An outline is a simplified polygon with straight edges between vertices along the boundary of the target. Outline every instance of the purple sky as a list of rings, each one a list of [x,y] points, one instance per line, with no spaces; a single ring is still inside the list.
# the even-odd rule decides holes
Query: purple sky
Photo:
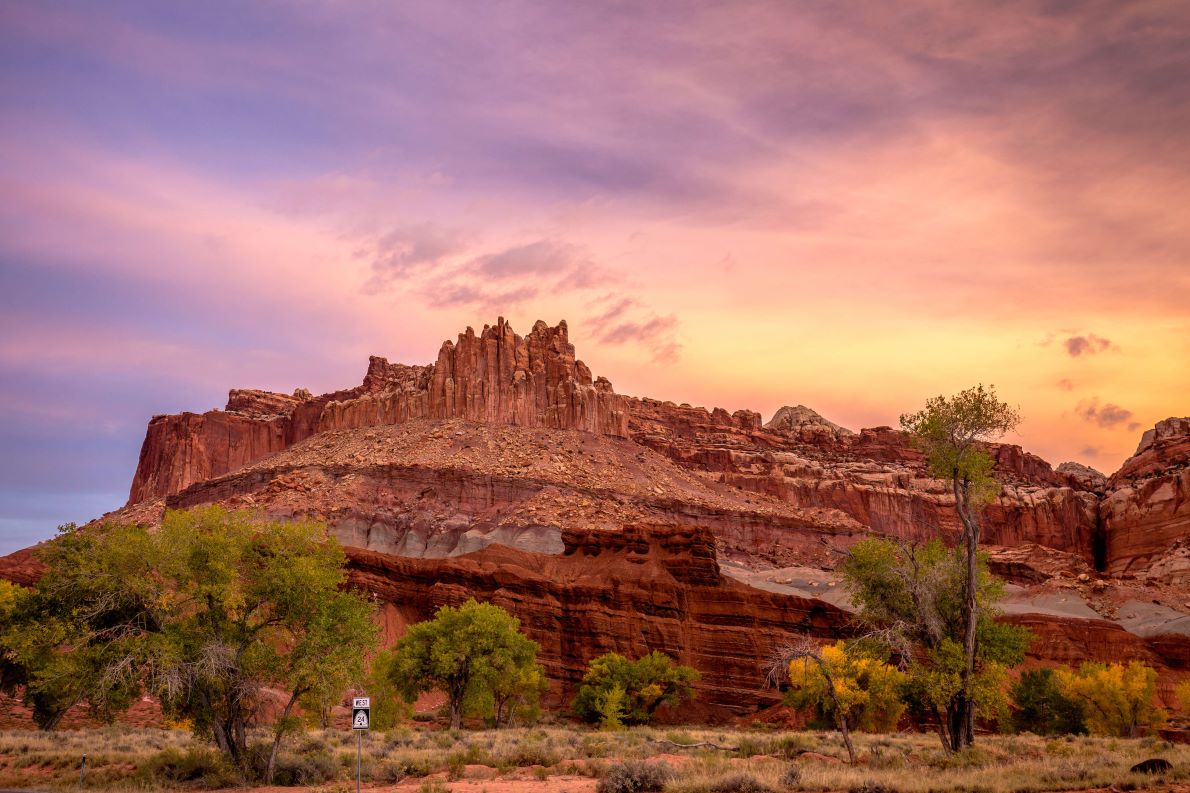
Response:
[[[888,424],[932,395],[991,380],[1027,417],[1016,441],[1054,461],[1074,458],[1110,472],[1131,452],[1143,427],[1188,410],[1190,343],[1190,5],[1179,2],[707,2],[701,3],[369,2],[3,2],[0,20],[0,552],[50,536],[58,522],[87,520],[124,503],[146,422],[151,414],[221,407],[229,387],[326,390],[358,384],[370,353],[410,363],[431,362],[442,339],[505,314],[522,333],[537,319],[567,319],[582,358],[626,393],[770,412],[801,402],[850,427]]]

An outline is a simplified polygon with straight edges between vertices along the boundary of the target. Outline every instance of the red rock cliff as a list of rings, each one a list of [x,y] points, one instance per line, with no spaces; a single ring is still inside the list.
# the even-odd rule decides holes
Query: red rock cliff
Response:
[[[322,431],[399,423],[415,418],[450,418],[556,429],[575,429],[621,437],[628,435],[626,403],[605,378],[596,378],[575,355],[564,320],[554,328],[539,320],[526,337],[518,336],[502,317],[494,326],[485,326],[478,336],[470,327],[454,342],[444,342],[435,365],[407,366],[373,356],[363,383],[357,388],[314,397],[300,388],[293,396],[260,391],[232,390],[225,410],[157,416],[150,421],[130,491],[130,504],[177,493],[190,485],[229,473]]]
[[[1151,573],[1171,581],[1190,582],[1190,417],[1166,419],[1145,432],[1137,451],[1107,482],[1108,493],[1099,509],[1106,537],[1106,569],[1112,573]]]

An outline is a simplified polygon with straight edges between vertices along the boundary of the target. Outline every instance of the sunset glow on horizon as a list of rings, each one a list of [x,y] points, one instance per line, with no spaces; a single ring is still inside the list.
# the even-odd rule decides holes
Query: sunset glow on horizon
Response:
[[[892,424],[933,396],[989,383],[1025,417],[1012,442],[1056,464],[1071,459],[1111,474],[1155,422],[1190,410],[1190,3],[1012,2],[1003,4],[780,2],[645,4],[452,3],[48,3],[11,0],[0,5],[0,268],[3,476],[0,492],[0,533],[6,553],[124,504],[147,420],[154,414],[222,408],[229,387],[324,392],[359,384],[371,353],[406,363],[432,363],[441,342],[504,315],[518,332],[566,318],[579,357],[624,394],[772,415],[779,406],[802,404],[851,429]]]

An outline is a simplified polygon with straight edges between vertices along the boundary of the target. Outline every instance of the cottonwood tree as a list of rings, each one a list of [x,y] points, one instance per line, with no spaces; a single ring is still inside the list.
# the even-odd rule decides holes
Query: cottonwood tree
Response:
[[[995,604],[1003,594],[1003,583],[988,572],[985,558],[977,556],[975,569],[977,620],[976,629],[976,657],[973,671],[968,672],[964,655],[963,638],[968,615],[964,586],[968,570],[965,558],[947,549],[939,539],[920,545],[871,537],[855,545],[840,568],[861,623],[869,630],[867,641],[881,641],[893,651],[909,676],[905,688],[910,705],[930,716],[937,725],[943,747],[950,753],[966,745],[966,724],[976,716],[1005,719],[1007,703],[1003,693],[1008,668],[1020,664],[1033,635],[1026,629],[997,622]]]
[[[219,750],[242,768],[247,764],[247,730],[254,722],[266,686],[290,692],[274,736],[273,760],[297,699],[317,685],[346,687],[360,678],[362,661],[377,643],[372,606],[365,598],[345,589],[344,556],[322,524],[313,521],[273,522],[213,507],[191,512],[168,511],[156,532],[135,525],[107,524],[82,528],[68,526],[38,553],[48,569],[0,629],[0,646],[23,666],[27,680],[26,697],[40,725],[51,728],[70,706],[85,701],[101,714],[118,714],[146,691],[158,697],[166,714],[192,720],[196,732],[211,737]]]
[[[965,596],[963,605],[961,686],[949,714],[953,721],[949,727],[955,750],[971,744],[974,739],[974,681],[977,664],[979,612],[977,573],[981,510],[999,493],[1000,485],[994,474],[994,463],[985,446],[1014,429],[1020,422],[1019,411],[997,399],[994,387],[978,385],[949,398],[938,396],[928,400],[924,409],[900,416],[900,424],[924,454],[931,474],[950,483],[961,528],[957,547],[965,563],[965,579],[961,585]]]
[[[390,678],[408,702],[413,702],[420,693],[436,689],[447,693],[452,730],[461,727],[465,703],[493,699],[493,690],[499,690],[506,704],[516,693],[506,690],[517,681],[526,681],[526,687],[520,691],[526,697],[533,695],[528,688],[530,682],[535,688],[544,675],[535,675],[538,645],[520,632],[518,620],[500,607],[470,599],[458,607],[445,606],[439,609],[433,619],[415,624],[395,645],[389,673]]]
[[[839,669],[824,657],[823,649],[808,637],[802,637],[795,642],[777,650],[769,665],[769,683],[789,682],[794,692],[800,691],[804,695],[791,697],[789,703],[795,707],[801,707],[811,703],[821,707],[830,714],[841,736],[851,764],[855,764],[857,758],[847,719],[847,713],[851,704],[843,691],[844,685],[839,678]],[[813,695],[804,689],[813,686]]]
[[[587,721],[600,722],[613,727],[619,724],[647,724],[662,704],[673,705],[694,696],[693,684],[701,678],[699,672],[692,667],[677,665],[664,653],[654,651],[633,661],[617,653],[608,653],[591,661],[572,705],[573,712]]]
[[[1077,671],[1065,668],[1059,669],[1056,674],[1063,693],[1081,705],[1087,726],[1093,734],[1118,737],[1135,737],[1145,729],[1157,729],[1164,723],[1167,713],[1153,704],[1156,695],[1157,671],[1139,661],[1134,660],[1124,663],[1084,662]]]

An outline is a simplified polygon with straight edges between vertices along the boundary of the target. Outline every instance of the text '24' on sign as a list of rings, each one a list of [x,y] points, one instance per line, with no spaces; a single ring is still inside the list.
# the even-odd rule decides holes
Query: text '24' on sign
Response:
[[[366,697],[357,697],[353,699],[352,716],[352,730],[368,730],[370,723],[370,698]]]

